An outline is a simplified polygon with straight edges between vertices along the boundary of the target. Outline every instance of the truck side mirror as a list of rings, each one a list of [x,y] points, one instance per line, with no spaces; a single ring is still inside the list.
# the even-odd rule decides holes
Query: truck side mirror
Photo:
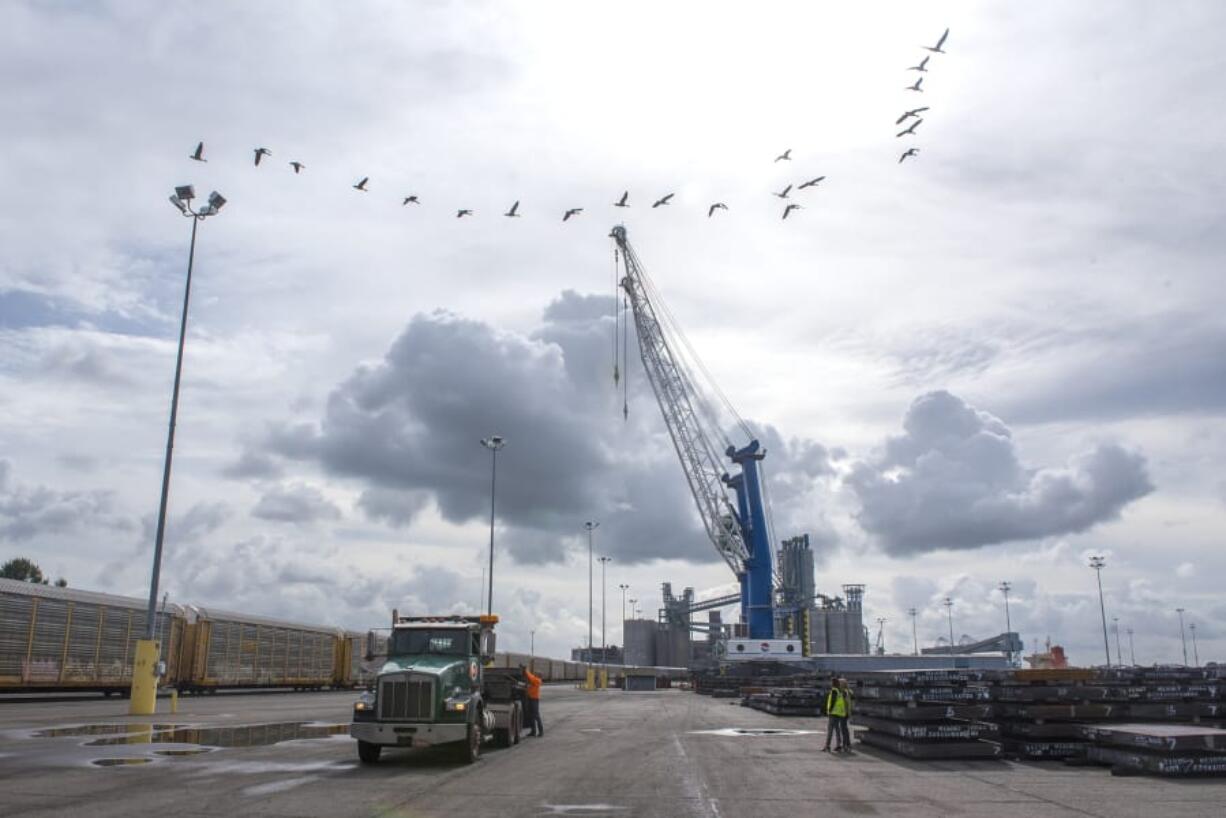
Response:
[[[375,657],[375,647],[376,635],[374,629],[367,632],[366,638],[364,660],[368,662],[373,661]]]

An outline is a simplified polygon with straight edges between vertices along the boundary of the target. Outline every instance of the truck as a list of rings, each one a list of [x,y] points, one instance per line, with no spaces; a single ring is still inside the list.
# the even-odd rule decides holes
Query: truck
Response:
[[[371,687],[355,701],[349,735],[357,740],[358,757],[363,764],[377,763],[384,747],[425,747],[453,744],[462,762],[470,764],[478,760],[484,743],[491,740],[507,748],[519,744],[526,710],[526,686],[519,668],[494,668],[496,615],[466,616],[424,616],[402,617],[393,611],[391,632],[387,639],[387,653]],[[366,643],[373,646],[376,641],[372,633]]]

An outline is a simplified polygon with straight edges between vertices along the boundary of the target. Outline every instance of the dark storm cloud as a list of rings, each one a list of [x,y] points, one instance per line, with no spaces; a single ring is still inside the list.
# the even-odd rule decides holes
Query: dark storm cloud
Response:
[[[338,519],[341,515],[340,509],[333,503],[316,487],[300,483],[276,486],[264,492],[252,511],[252,515],[258,518],[271,521],[307,524],[326,519]]]
[[[255,450],[247,449],[241,453],[237,460],[223,469],[222,474],[226,477],[234,479],[270,479],[280,477],[283,472],[276,460],[266,454]]]
[[[106,491],[60,491],[44,486],[31,486],[17,483],[12,476],[12,464],[6,460],[0,460],[0,539],[20,542],[30,540],[47,534],[83,531],[99,527],[120,530],[135,528],[133,521],[115,514],[113,493]]]
[[[923,394],[912,403],[904,420],[904,434],[888,439],[877,459],[856,463],[846,481],[862,504],[857,520],[889,554],[904,555],[939,549],[969,549],[985,545],[1083,531],[1101,522],[1117,518],[1125,505],[1153,491],[1143,457],[1114,444],[1103,444],[1071,460],[1064,468],[1024,468],[1009,429],[996,417],[975,409],[946,391]]]
[[[623,420],[611,376],[612,298],[565,292],[545,309],[543,326],[531,336],[509,333],[442,311],[414,317],[381,362],[359,368],[332,392],[320,423],[275,426],[267,441],[268,450],[287,458],[316,461],[330,474],[358,479],[367,484],[359,504],[369,517],[405,526],[430,498],[447,521],[458,523],[483,519],[489,510],[490,453],[479,444],[480,438],[497,432],[508,441],[498,455],[497,503],[499,523],[511,527],[504,541],[515,559],[524,563],[555,562],[580,542],[583,521],[599,520],[600,551],[628,563],[668,557],[708,562],[717,556],[703,533],[658,410],[643,379],[631,377],[631,418]],[[771,428],[764,438],[773,451],[771,476],[782,498],[791,498],[829,471],[828,453],[813,441],[784,440]]]
[[[1079,420],[1103,420],[1196,413],[1219,415],[1226,412],[1226,325],[1216,320],[1209,324],[1192,315],[1168,314],[1143,322],[1126,322],[1094,331],[1059,335],[1051,340],[1063,349],[1061,365],[1028,381],[1028,389],[1016,391],[1005,398],[1005,408],[1020,422]]]

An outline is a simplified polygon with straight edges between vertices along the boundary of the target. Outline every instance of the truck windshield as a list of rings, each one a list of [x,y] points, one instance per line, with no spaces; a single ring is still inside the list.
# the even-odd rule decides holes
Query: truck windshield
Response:
[[[391,655],[422,654],[437,654],[463,656],[468,654],[468,630],[458,629],[399,629],[394,631],[389,651]]]

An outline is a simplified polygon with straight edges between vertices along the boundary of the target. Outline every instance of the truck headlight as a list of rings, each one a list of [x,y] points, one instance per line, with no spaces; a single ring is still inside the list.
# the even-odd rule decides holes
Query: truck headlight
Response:
[[[362,694],[354,704],[354,710],[360,712],[373,711],[375,708],[375,696],[369,692]]]
[[[445,701],[445,710],[451,712],[465,712],[469,703],[467,698],[450,698]]]

